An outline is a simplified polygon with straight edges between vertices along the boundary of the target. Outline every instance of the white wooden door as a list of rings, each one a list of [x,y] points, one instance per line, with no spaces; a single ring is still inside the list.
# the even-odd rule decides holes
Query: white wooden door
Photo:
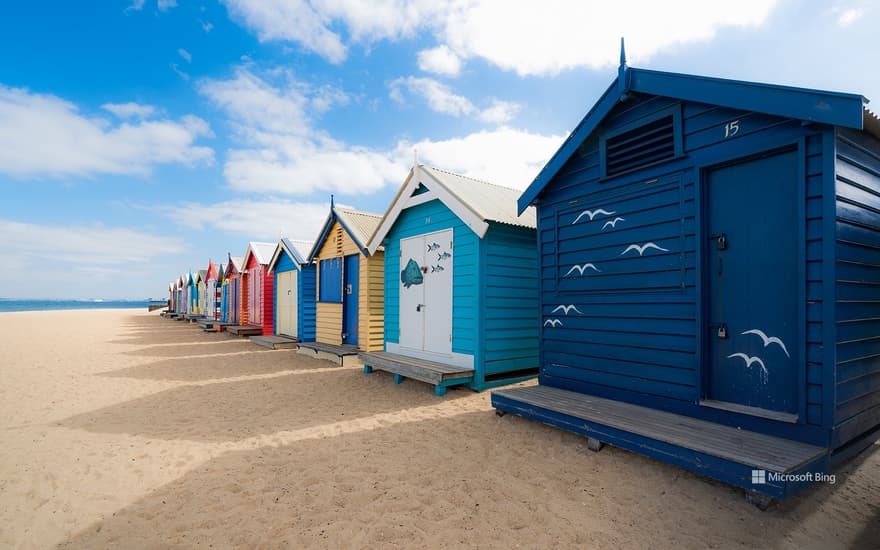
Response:
[[[424,351],[441,354],[451,354],[452,350],[453,272],[453,234],[452,230],[426,235],[426,267],[424,291],[425,316],[424,321]]]
[[[287,272],[278,273],[278,286],[276,292],[278,322],[277,333],[293,337],[297,337],[298,328],[297,325],[297,285],[298,273],[295,269]]]
[[[452,284],[453,280],[452,229],[401,240],[400,267],[401,271],[399,316],[400,324],[399,346],[419,351],[447,355],[452,354]],[[417,264],[420,279],[412,270]]]
[[[412,272],[413,265],[417,266],[422,277],[424,276],[421,269],[424,264],[426,249],[423,236],[420,236],[401,240],[401,248],[400,267],[401,271],[399,313],[400,333],[399,346],[417,350],[423,350],[424,344],[424,283],[417,280]],[[408,268],[411,273],[406,274]]]

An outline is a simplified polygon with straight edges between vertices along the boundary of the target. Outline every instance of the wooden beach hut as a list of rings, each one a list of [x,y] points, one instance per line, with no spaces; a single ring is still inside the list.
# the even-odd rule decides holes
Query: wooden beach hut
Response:
[[[216,265],[213,261],[209,259],[209,263],[205,275],[205,304],[203,313],[207,320],[218,321],[220,312],[219,303],[219,298],[217,294],[218,288],[219,272]]]
[[[534,208],[517,215],[518,191],[427,166],[417,165],[411,171],[368,244],[371,253],[384,246],[384,351],[360,353],[367,374],[374,369],[392,372],[398,384],[406,377],[433,384],[436,395],[443,395],[449,385],[465,385],[476,391],[536,376],[538,364],[538,267]]]
[[[226,314],[222,320],[229,325],[239,325],[240,297],[240,278],[242,263],[242,258],[238,257],[233,257],[229,253],[225,271],[224,289],[225,293],[224,301],[226,305]]]
[[[195,284],[195,278],[194,273],[190,272],[186,274],[185,285],[185,316],[195,315],[195,308],[197,300],[197,287]]]
[[[249,336],[260,335],[272,335],[273,313],[272,305],[274,297],[274,281],[268,269],[268,263],[275,249],[275,243],[250,242],[243,259],[243,266],[240,285],[241,289],[239,324],[226,329],[233,334]]]
[[[827,473],[831,467],[877,440],[880,427],[880,172],[880,120],[866,109],[863,96],[630,68],[621,53],[619,75],[519,199],[520,210],[537,206],[541,282],[540,385],[493,392],[494,407],[585,435],[594,449],[604,442],[663,460],[743,488],[762,506],[770,498],[784,499]]]
[[[200,317],[205,317],[208,309],[207,284],[207,269],[199,270],[196,274],[197,297],[195,314]]]
[[[315,264],[317,271],[316,342],[300,344],[300,352],[315,355],[337,361],[341,364],[357,359],[358,351],[383,351],[383,253],[380,248],[371,256],[365,246],[381,220],[380,215],[335,207],[331,199],[330,212],[306,261]]]
[[[273,327],[275,336],[292,338],[300,342],[315,341],[316,274],[315,265],[306,261],[311,247],[311,242],[292,240],[282,238],[277,245],[268,265],[274,279],[275,298],[273,302],[274,316]]]

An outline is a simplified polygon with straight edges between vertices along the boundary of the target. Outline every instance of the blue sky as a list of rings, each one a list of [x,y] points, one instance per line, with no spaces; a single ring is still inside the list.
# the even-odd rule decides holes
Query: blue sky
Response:
[[[616,4],[573,1],[526,2],[355,0],[164,0],[65,2],[34,0],[3,5],[0,26],[0,240],[7,264],[0,274],[0,296],[19,298],[164,298],[168,282],[188,269],[204,268],[209,260],[243,254],[250,240],[314,239],[327,212],[330,192],[340,204],[382,214],[406,176],[416,147],[422,162],[512,187],[524,189],[615,76],[620,35],[626,36],[629,64],[634,66],[859,93],[880,103],[880,75],[873,59],[880,48],[880,5],[858,1],[629,2]]]

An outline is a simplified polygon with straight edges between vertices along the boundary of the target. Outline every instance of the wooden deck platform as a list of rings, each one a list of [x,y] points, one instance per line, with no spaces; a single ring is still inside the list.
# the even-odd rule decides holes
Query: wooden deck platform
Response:
[[[306,355],[315,358],[331,361],[341,366],[346,366],[361,365],[358,356],[359,350],[356,346],[350,345],[335,345],[317,342],[302,342],[298,344],[298,353]]]
[[[249,338],[250,342],[260,346],[275,350],[286,349],[297,349],[299,346],[297,339],[284,336],[274,335],[268,336],[252,336]]]
[[[258,326],[254,326],[248,325],[244,326],[238,325],[226,325],[226,331],[232,334],[239,336],[254,336],[262,334],[262,328]]]
[[[402,383],[407,377],[434,385],[434,395],[441,396],[445,395],[447,386],[466,384],[473,380],[473,369],[385,352],[371,352],[369,353],[360,353],[360,358],[364,366],[364,372],[368,374],[375,370],[381,370],[394,374],[396,383]]]
[[[798,475],[810,472],[814,474],[827,471],[827,449],[790,440],[744,430],[686,416],[552,387],[539,385],[530,387],[501,390],[492,393],[492,404],[499,411],[512,413],[581,434],[589,438],[591,449],[605,443],[659,459],[772,498],[785,498],[807,484],[802,481],[773,481],[766,472]],[[765,483],[753,483],[755,471],[765,471]]]

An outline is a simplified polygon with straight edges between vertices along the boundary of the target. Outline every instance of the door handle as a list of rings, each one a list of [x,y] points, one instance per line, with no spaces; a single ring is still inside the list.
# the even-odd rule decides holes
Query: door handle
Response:
[[[347,284],[346,287],[346,294],[350,295],[351,293],[352,295],[352,284]]]
[[[416,308],[416,311],[419,312],[424,308],[427,306],[424,304],[418,304]]]

